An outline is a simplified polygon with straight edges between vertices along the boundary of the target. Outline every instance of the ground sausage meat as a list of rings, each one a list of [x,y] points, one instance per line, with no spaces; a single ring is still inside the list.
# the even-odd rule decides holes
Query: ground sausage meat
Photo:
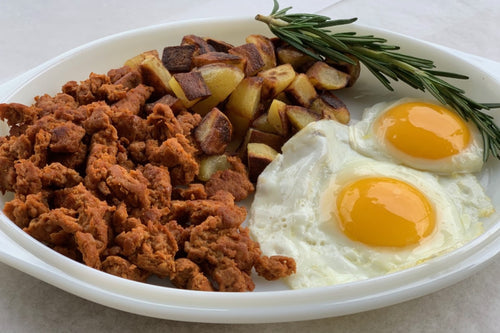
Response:
[[[54,96],[44,95],[36,97],[33,104],[28,106],[16,103],[0,104],[0,118],[10,126],[9,134],[0,138],[0,192],[14,192],[13,199],[5,204],[4,213],[18,226],[34,238],[62,254],[96,269],[124,278],[144,282],[152,275],[167,278],[178,288],[208,291],[252,291],[255,285],[250,275],[255,272],[267,279],[274,280],[295,273],[295,261],[290,257],[263,257],[258,244],[250,238],[248,229],[242,226],[247,214],[246,209],[236,204],[255,190],[244,165],[238,157],[228,157],[232,168],[215,173],[207,182],[198,181],[199,161],[205,156],[192,137],[203,117],[179,106],[174,96],[164,95],[159,100],[153,88],[145,84],[140,71],[123,66],[106,74],[91,73],[88,79],[81,82],[70,81]]]

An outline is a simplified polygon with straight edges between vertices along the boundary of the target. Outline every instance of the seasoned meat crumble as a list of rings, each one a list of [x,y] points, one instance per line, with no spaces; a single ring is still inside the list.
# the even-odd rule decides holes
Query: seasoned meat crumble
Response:
[[[14,192],[14,199],[4,205],[4,212],[17,226],[42,243],[64,255],[94,268],[120,277],[144,282],[152,275],[167,278],[177,287],[205,291],[252,291],[255,286],[251,277],[253,270],[266,279],[273,280],[292,274],[296,269],[293,258],[263,256],[257,243],[251,239],[247,228],[242,226],[247,214],[246,209],[236,204],[254,191],[244,164],[238,156],[227,156],[232,168],[216,172],[207,182],[198,181],[199,163],[204,156],[192,134],[203,118],[185,109],[170,95],[158,97],[153,88],[145,83],[140,71],[125,66],[102,74],[91,73],[88,79],[82,82],[70,81],[54,96],[44,95],[36,97],[33,104],[28,106],[16,103],[0,104],[0,116],[10,127],[9,134],[0,138],[0,192]]]

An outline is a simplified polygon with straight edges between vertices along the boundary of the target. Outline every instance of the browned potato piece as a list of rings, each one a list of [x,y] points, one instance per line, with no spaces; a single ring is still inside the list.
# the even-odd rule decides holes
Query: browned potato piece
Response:
[[[354,64],[352,64],[345,62],[334,63],[330,64],[331,66],[336,68],[350,75],[349,81],[346,87],[352,87],[359,77],[361,69],[359,59],[351,55],[345,55],[347,56],[353,60]]]
[[[181,100],[175,96],[168,94],[166,94],[159,99],[153,102],[149,103],[146,104],[144,108],[146,112],[146,113],[150,114],[152,111],[155,105],[159,103],[167,105],[171,108],[174,114],[177,115],[181,110],[185,110],[185,108]]]
[[[268,110],[267,115],[267,119],[270,125],[274,128],[276,132],[282,136],[286,137],[289,133],[289,124],[288,119],[286,113],[287,104],[279,100],[274,99],[271,104]]]
[[[255,44],[247,43],[233,48],[228,51],[231,54],[240,56],[246,59],[245,76],[252,76],[256,74],[263,69],[265,65],[264,61]]]
[[[245,77],[238,85],[229,97],[225,108],[227,113],[234,113],[247,118],[252,121],[257,117],[257,113],[259,109],[259,105],[261,97],[261,90],[263,82],[263,79],[259,77]]]
[[[187,35],[182,38],[181,45],[194,45],[196,48],[195,54],[201,54],[215,51],[215,49],[209,44],[208,44],[206,40],[201,37],[194,35]]]
[[[265,65],[261,70],[266,70],[277,66],[275,51],[273,43],[270,39],[262,35],[253,34],[246,37],[246,42],[254,44],[257,48],[257,49],[260,54]]]
[[[286,89],[291,82],[295,79],[296,73],[292,65],[288,64],[284,64],[258,73],[258,75],[264,79],[262,90],[262,98],[267,99],[273,98]]]
[[[313,64],[307,71],[306,73],[309,78],[311,82],[317,89],[326,90],[335,90],[340,89],[346,87],[348,83],[350,78],[349,74],[343,72],[337,69],[330,66],[324,62],[318,61]]]
[[[286,92],[290,94],[296,102],[302,106],[309,107],[314,100],[318,97],[317,91],[311,82],[306,74],[300,72],[295,78],[290,85],[286,88]]]
[[[249,177],[251,181],[256,182],[258,177],[269,163],[271,163],[278,154],[278,152],[269,146],[265,144],[261,143],[249,143],[247,146],[247,157],[248,165]]]
[[[125,61],[124,66],[129,66],[130,68],[134,68],[138,69],[140,65],[144,60],[145,58],[150,57],[155,57],[159,58],[159,55],[157,50],[151,50],[142,53],[131,58]]]
[[[224,41],[215,39],[209,37],[205,37],[207,38],[204,38],[209,45],[213,47],[216,52],[223,52],[227,53],[231,48],[234,48],[234,45],[231,44]]]
[[[211,95],[211,92],[208,87],[205,83],[201,73],[194,71],[193,72],[181,73],[174,74],[169,83],[171,88],[175,94],[183,103],[186,108],[191,107],[201,99]]]
[[[210,96],[202,100],[193,106],[192,110],[202,115],[206,114],[229,96],[243,79],[244,77],[242,70],[235,66],[221,63],[216,63],[203,66],[195,70],[201,74],[204,80],[211,93]]]
[[[311,57],[296,49],[296,48],[286,44],[286,45],[278,47],[276,52],[277,54],[277,59],[279,64],[285,64],[287,63],[292,65],[296,71],[300,71],[310,63],[313,63],[315,60]]]
[[[233,131],[232,142],[230,146],[232,150],[238,148],[243,140],[246,133],[251,124],[252,120],[244,116],[238,114],[234,112],[228,112],[227,116],[231,122],[233,127]]]
[[[279,95],[274,96],[274,99],[277,99],[287,104],[291,104],[290,105],[294,104],[294,103],[290,98],[286,92],[287,91],[284,91],[278,94]]]
[[[163,49],[162,62],[167,69],[172,72],[186,72],[191,70],[192,66],[192,59],[196,49],[196,45],[183,45],[179,46],[168,46]]]
[[[289,120],[291,124],[296,130],[300,130],[308,125],[309,123],[317,121],[321,118],[318,114],[311,111],[304,107],[294,105],[290,105],[286,107],[286,113]]]
[[[227,156],[222,154],[223,155],[212,155],[202,158],[199,163],[199,172],[197,176],[201,181],[208,181],[215,172],[222,170],[230,169],[232,164],[227,160]]]
[[[194,132],[194,136],[200,147],[203,152],[208,155],[223,154],[228,144],[231,140],[232,134],[232,125],[227,116],[218,109],[215,108],[204,116],[204,117]]]
[[[311,104],[310,109],[322,115],[322,118],[329,119],[335,119],[341,123],[345,124],[349,123],[350,119],[350,113],[345,103],[332,93],[327,91],[321,94],[319,98],[318,98]]]
[[[193,57],[192,62],[194,67],[200,67],[208,64],[217,63],[223,63],[236,66],[242,70],[246,69],[245,68],[246,60],[240,56],[222,52],[206,52],[208,53],[201,54],[197,56]]]
[[[144,83],[154,88],[154,97],[160,97],[167,93],[172,93],[172,90],[169,84],[170,79],[172,77],[170,73],[164,66],[160,59],[156,56],[146,56],[142,62],[141,62],[139,67],[141,71]]]
[[[268,116],[267,113],[265,113],[256,118],[251,124],[251,128],[252,127],[260,131],[271,133],[277,133],[273,126],[269,124],[268,120]]]
[[[281,148],[285,142],[285,138],[277,134],[261,131],[257,129],[253,128],[249,128],[246,135],[243,145],[245,149],[248,143],[264,143],[272,148],[277,151],[281,151]],[[241,153],[245,153],[244,151]]]

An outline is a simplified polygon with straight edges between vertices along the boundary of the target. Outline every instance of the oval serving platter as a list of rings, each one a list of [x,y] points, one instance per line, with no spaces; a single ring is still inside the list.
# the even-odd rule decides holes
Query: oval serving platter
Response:
[[[334,286],[290,291],[282,282],[269,282],[255,277],[256,289],[250,293],[214,293],[174,289],[158,279],[149,284],[125,280],[93,269],[64,257],[28,236],[0,211],[0,261],[66,291],[91,301],[117,309],[146,316],[183,321],[220,323],[258,323],[309,320],[355,313],[390,305],[427,294],[462,280],[485,265],[500,252],[500,219],[497,212],[486,221],[484,234],[459,249],[412,268],[377,278]],[[242,44],[247,35],[257,33],[270,35],[265,25],[248,18],[224,18],[177,22],[138,29],[103,38],[60,55],[0,87],[0,102],[16,102],[31,105],[34,95],[58,93],[62,85],[70,80],[85,80],[90,72],[105,73],[110,69],[120,67],[124,61],[144,51],[155,49],[161,51],[165,46],[179,44],[183,35],[193,34],[221,39],[237,45]],[[496,79],[478,61],[472,61],[463,54],[388,31],[352,24],[350,28],[360,33],[374,34],[402,47],[402,52],[434,60],[440,69],[467,74],[471,79],[455,83],[477,101],[494,102],[500,87],[500,69]],[[407,96],[422,97],[422,93],[398,84],[394,84],[395,92],[389,92],[376,81],[367,70],[363,72],[355,87],[339,92],[339,96],[348,106],[355,122],[360,116],[363,108],[378,102]],[[479,178],[498,211],[500,207],[500,183],[500,162],[490,158]],[[8,193],[0,197],[0,208],[13,196]],[[0,134],[5,135],[8,129],[4,123],[0,125]],[[498,113],[495,120],[500,123]]]

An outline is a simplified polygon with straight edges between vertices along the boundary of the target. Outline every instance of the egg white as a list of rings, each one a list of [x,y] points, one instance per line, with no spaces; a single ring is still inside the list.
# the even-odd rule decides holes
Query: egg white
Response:
[[[249,227],[253,238],[258,241],[265,255],[286,255],[295,258],[298,272],[284,280],[294,289],[323,286],[359,280],[382,275],[416,265],[430,258],[458,247],[481,233],[482,227],[479,218],[493,212],[493,206],[481,187],[472,175],[455,175],[451,177],[440,177],[403,166],[371,159],[352,150],[349,143],[348,127],[333,121],[325,120],[311,124],[297,134],[286,143],[281,154],[260,175],[254,200],[249,213]],[[435,207],[437,218],[435,231],[418,245],[402,248],[371,247],[350,239],[341,232],[335,219],[334,209],[336,192],[347,182],[366,176],[388,176],[406,181],[423,191]]]
[[[378,117],[391,108],[397,105],[409,102],[423,102],[436,104],[436,102],[412,98],[403,98],[398,100],[389,102],[381,102],[365,109],[362,115],[361,120],[350,127],[350,139],[352,148],[365,155],[381,161],[389,161],[393,163],[402,164],[421,170],[429,171],[442,174],[461,173],[474,173],[480,171],[483,166],[483,143],[481,135],[476,126],[470,122],[465,122],[471,133],[471,140],[469,145],[462,151],[455,155],[441,159],[435,160],[426,159],[409,156],[385,143],[377,137],[373,125]]]

